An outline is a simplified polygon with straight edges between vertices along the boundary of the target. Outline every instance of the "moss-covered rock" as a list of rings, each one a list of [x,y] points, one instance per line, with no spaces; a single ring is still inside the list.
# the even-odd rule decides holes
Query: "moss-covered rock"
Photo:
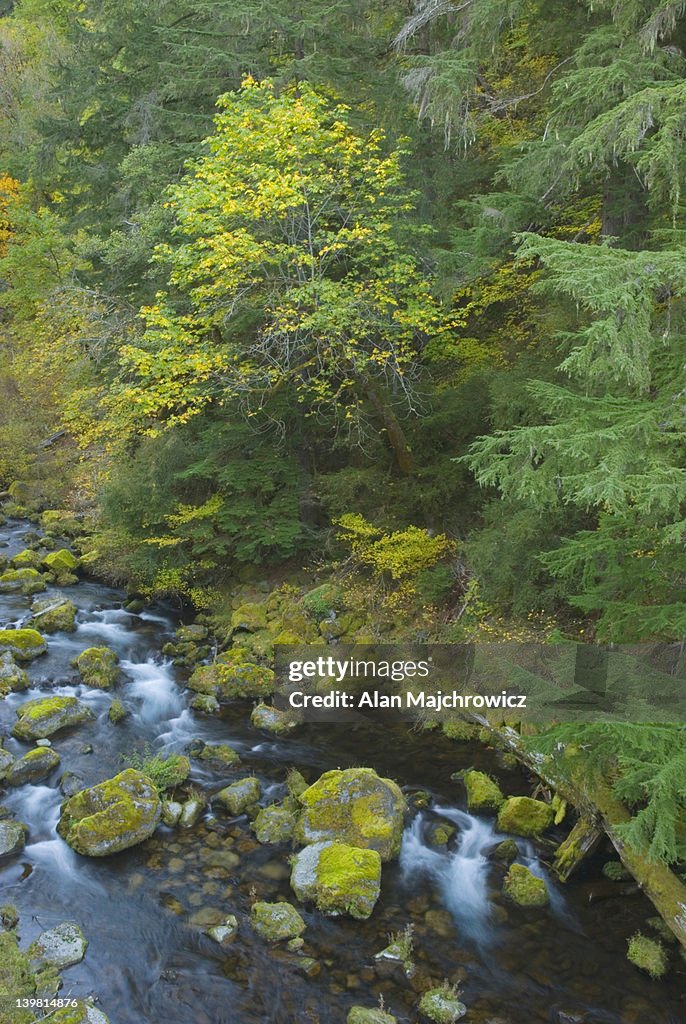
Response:
[[[239,922],[235,915],[230,915],[219,924],[207,929],[206,934],[217,943],[223,945],[227,943],[235,937],[239,928]]]
[[[117,654],[109,648],[104,646],[87,648],[76,657],[73,662],[85,684],[91,687],[101,689],[108,689],[116,682],[119,672],[119,660]]]
[[[87,856],[99,857],[113,854],[143,841],[151,836],[160,820],[161,812],[160,798],[151,779],[134,769],[128,769],[113,778],[82,791],[69,799],[62,805],[58,832],[77,852]]]
[[[0,782],[4,780],[7,776],[15,762],[14,755],[0,746]]]
[[[447,738],[458,742],[468,742],[476,739],[478,732],[478,727],[474,724],[458,718],[442,723],[442,732]]]
[[[443,985],[426,991],[422,996],[419,1006],[420,1013],[435,1024],[453,1024],[463,1018],[467,1012],[467,1008],[459,999],[455,989],[447,985]]]
[[[345,607],[345,601],[342,589],[334,583],[324,583],[305,594],[301,601],[302,607],[312,619],[319,620],[332,614],[343,611]]]
[[[235,782],[221,790],[215,795],[215,799],[224,806],[231,815],[237,815],[241,814],[250,806],[258,802],[261,794],[261,788],[259,780],[254,777],[246,777]]]
[[[546,906],[550,900],[545,882],[541,879],[534,876],[530,870],[521,864],[511,864],[503,884],[503,892],[511,901],[522,907],[539,907]]]
[[[300,723],[294,713],[285,712],[261,702],[252,711],[250,720],[252,725],[256,728],[269,732],[274,735],[282,735],[288,733]]]
[[[182,805],[181,813],[178,822],[179,827],[183,829],[191,829],[198,821],[203,812],[206,805],[206,799],[203,794],[197,793],[187,799]]]
[[[52,572],[55,576],[60,577],[66,574],[71,574],[76,572],[80,565],[80,559],[67,549],[63,548],[48,553],[43,560],[43,564],[48,571]]]
[[[79,1001],[77,1007],[72,1007],[59,1009],[55,1012],[50,1014],[50,1024],[110,1024],[109,1019],[104,1012],[89,1001],[83,1002]]]
[[[0,655],[0,698],[5,696],[9,693],[23,691],[29,687],[29,678],[27,673],[17,665],[11,653],[5,650]]]
[[[264,603],[259,603],[250,602],[242,605],[233,612],[231,616],[231,625],[234,630],[244,630],[250,632],[258,631],[267,627],[267,609]]]
[[[496,781],[483,772],[472,770],[465,773],[464,780],[466,789],[468,806],[471,811],[488,810],[497,810],[503,803],[505,799]]]
[[[0,820],[0,861],[15,855],[23,850],[28,829],[24,824],[11,820]]]
[[[346,1019],[346,1024],[397,1024],[397,1018],[378,1007],[369,1009],[361,1006],[355,1006],[350,1009]]]
[[[128,716],[128,712],[123,703],[119,700],[115,698],[110,705],[108,712],[108,720],[114,724],[117,724],[124,720]]]
[[[607,861],[603,866],[602,873],[605,877],[612,881],[629,881],[632,877],[630,873],[619,860]]]
[[[203,744],[198,751],[192,753],[193,757],[206,763],[210,766],[219,768],[226,767],[234,767],[240,764],[240,755],[232,748],[226,744]]]
[[[266,941],[275,942],[296,938],[304,932],[306,927],[304,920],[291,904],[284,902],[271,903],[257,902],[251,907],[251,924],[256,933]]]
[[[529,837],[538,836],[553,824],[554,816],[554,810],[549,804],[524,796],[508,798],[502,805],[498,814],[497,825],[499,831]]]
[[[426,838],[430,845],[438,847],[446,846],[457,832],[456,827],[447,821],[442,821],[438,822],[432,822],[427,829]]]
[[[360,848],[337,842],[318,842],[304,848],[294,860],[291,876],[291,886],[301,901],[314,903],[321,912],[332,914],[346,913],[357,919],[369,918],[380,893],[381,873],[381,858],[376,850]]]
[[[72,513],[67,510],[59,510],[54,509],[44,511],[41,515],[39,521],[46,534],[53,536],[68,537],[73,537],[77,536],[83,532],[83,528],[81,524]]]
[[[271,695],[274,689],[274,671],[249,660],[245,651],[239,648],[233,648],[212,664],[198,667],[193,673],[188,684],[189,688],[197,692],[212,695],[222,703],[237,699],[263,698]]]
[[[253,828],[258,841],[263,844],[288,842],[292,839],[295,829],[297,819],[295,813],[278,805],[273,805],[260,810],[253,824]]]
[[[209,632],[208,627],[200,623],[195,623],[181,626],[176,630],[176,638],[181,643],[191,642],[195,643],[199,643],[208,638]]]
[[[18,786],[28,783],[34,783],[47,778],[50,774],[60,763],[60,758],[57,752],[48,747],[36,747],[25,754],[13,764],[6,777],[7,784],[11,786]]]
[[[651,939],[637,932],[630,939],[628,943],[627,958],[631,963],[649,974],[651,978],[657,979],[663,976],[668,970],[668,952],[660,941]]]
[[[35,1012],[29,1009],[23,1010],[14,1006],[14,1001],[19,998],[30,998],[36,995],[36,981],[26,955],[20,951],[16,934],[12,931],[0,930],[0,1024],[32,1024],[35,1020]]]
[[[220,704],[216,697],[211,694],[206,694],[198,693],[193,698],[190,703],[191,708],[199,713],[211,716],[218,714],[220,711]]]
[[[12,567],[16,569],[27,568],[39,569],[43,561],[43,555],[38,551],[28,548],[12,557],[11,562]]]
[[[407,804],[399,787],[392,780],[380,778],[373,769],[363,768],[328,771],[298,797],[303,808],[298,824],[296,836],[299,843],[304,844],[326,841],[334,841],[378,852],[382,860],[390,860],[399,854]]]
[[[0,652],[8,651],[17,661],[30,661],[42,655],[47,649],[47,642],[43,636],[34,629],[28,628],[21,629],[0,629]]]
[[[84,957],[88,943],[79,925],[74,922],[64,922],[43,932],[39,936],[30,946],[27,952],[34,970],[39,970],[46,964],[54,966],[59,970],[66,968],[80,962]]]
[[[66,599],[48,598],[35,599],[31,607],[31,625],[46,633],[52,633],[60,631],[73,632],[75,628],[76,607],[74,603]]]
[[[16,712],[18,720],[12,731],[15,738],[26,741],[46,738],[63,729],[76,726],[94,718],[93,712],[75,697],[49,697],[33,699],[20,706]]]
[[[308,784],[301,772],[294,768],[289,770],[286,779],[286,783],[290,797],[297,800],[308,787]]]
[[[517,857],[519,852],[515,839],[506,839],[496,845],[493,849],[490,855],[491,859],[502,863],[509,864],[513,862]]]
[[[36,569],[30,568],[22,568],[9,570],[0,575],[0,592],[12,592],[17,591],[28,596],[46,590],[46,582],[44,578]]]

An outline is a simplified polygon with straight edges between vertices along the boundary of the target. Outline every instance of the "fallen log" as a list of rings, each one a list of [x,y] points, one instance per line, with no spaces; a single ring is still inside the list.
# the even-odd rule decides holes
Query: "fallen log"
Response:
[[[557,849],[554,856],[553,869],[560,881],[566,882],[573,872],[578,868],[585,858],[593,852],[604,833],[603,827],[598,823],[597,819],[591,819],[581,816],[570,833]]]

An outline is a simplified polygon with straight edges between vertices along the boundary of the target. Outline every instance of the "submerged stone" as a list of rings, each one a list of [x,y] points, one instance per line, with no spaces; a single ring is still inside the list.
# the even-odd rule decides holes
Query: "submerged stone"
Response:
[[[489,776],[482,772],[473,770],[465,773],[464,780],[466,789],[468,806],[471,811],[486,810],[490,809],[497,810],[503,803],[505,798],[497,783]]]
[[[31,700],[20,706],[16,713],[19,720],[11,731],[14,737],[21,740],[34,740],[47,737],[63,729],[76,726],[94,718],[93,712],[75,697],[50,697]]]
[[[249,806],[258,802],[261,794],[261,788],[259,780],[254,777],[247,777],[236,782],[216,793],[215,797],[228,811],[232,815],[238,815],[244,812]]]
[[[549,902],[549,896],[545,881],[537,877],[525,866],[518,864],[511,864],[503,884],[503,893],[516,904],[523,907],[539,907],[546,906]]]
[[[400,850],[407,803],[400,789],[392,780],[380,778],[373,769],[363,768],[328,771],[298,797],[303,809],[298,825],[296,838],[302,844],[334,841],[376,851],[384,861],[396,857]]]
[[[524,796],[508,798],[502,805],[498,814],[497,825],[498,831],[507,832],[527,837],[537,837],[554,823],[554,810],[549,804]]]
[[[206,803],[205,797],[201,795],[190,797],[190,798],[183,803],[181,813],[178,821],[179,827],[186,829],[193,827],[197,822],[201,815],[205,807]]]
[[[251,909],[251,924],[258,935],[267,941],[276,942],[291,939],[301,935],[307,929],[304,920],[293,906],[286,902],[269,903],[263,902],[256,902]]]
[[[136,769],[127,769],[114,778],[82,791],[69,799],[62,805],[57,831],[77,852],[87,856],[99,857],[113,854],[143,841],[151,836],[160,820],[161,802],[152,780]]]
[[[381,859],[377,851],[331,842],[320,842],[305,847],[294,860],[291,876],[291,886],[300,901],[314,903],[320,911],[333,915],[346,913],[355,918],[364,919],[369,917],[380,894],[381,872]]]
[[[25,754],[19,760],[15,761],[6,777],[7,784],[11,786],[18,786],[28,783],[34,783],[45,779],[60,764],[60,757],[53,749],[44,747],[36,747]]]
[[[108,647],[92,647],[85,650],[72,662],[78,670],[83,682],[90,687],[101,689],[108,689],[116,682],[119,672],[119,660],[117,654]]]
[[[209,937],[219,944],[223,944],[234,938],[238,930],[239,926],[237,918],[233,915],[229,915],[222,923],[209,928],[206,933]]]
[[[29,628],[20,629],[0,629],[0,652],[4,651],[8,652],[18,661],[31,661],[47,651],[47,641],[37,630]]]

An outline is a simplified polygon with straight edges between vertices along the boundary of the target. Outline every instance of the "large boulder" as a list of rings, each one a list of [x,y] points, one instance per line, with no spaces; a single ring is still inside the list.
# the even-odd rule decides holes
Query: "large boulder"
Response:
[[[31,661],[47,651],[47,642],[41,634],[33,629],[26,629],[0,629],[0,652],[9,652],[17,661]]]
[[[43,565],[58,577],[68,574],[74,573],[80,564],[80,560],[70,551],[66,549],[60,549],[51,552],[44,557],[43,561]]]
[[[35,783],[47,778],[60,762],[60,758],[57,752],[48,747],[35,747],[13,763],[6,776],[6,781],[9,786],[18,786],[28,783]]]
[[[63,598],[45,597],[34,600],[31,607],[32,616],[31,621],[32,625],[39,627],[43,632],[52,633],[60,631],[73,632],[75,628],[76,607],[73,602]]]
[[[19,853],[24,848],[27,831],[27,827],[20,823],[10,820],[0,820],[0,861]]]
[[[333,841],[376,851],[384,862],[398,856],[401,845],[405,813],[408,807],[400,788],[392,780],[380,778],[371,768],[352,768],[344,770],[334,770],[326,773],[297,798],[303,807],[295,836],[301,845],[320,842]]]
[[[43,554],[35,550],[27,548],[12,557],[11,562],[12,567],[16,569],[23,568],[28,568],[39,569],[43,560]]]
[[[73,849],[86,856],[99,857],[113,854],[139,843],[150,837],[156,828],[161,816],[161,804],[159,796],[151,779],[135,769],[127,769],[115,777],[78,793],[63,804],[57,830]]]
[[[29,679],[27,673],[17,665],[11,652],[6,650],[0,654],[0,697],[6,696],[10,692],[17,692],[27,689],[29,685]]]
[[[61,730],[79,725],[94,718],[93,711],[75,697],[50,697],[33,699],[20,706],[17,710],[18,721],[11,732],[16,738],[25,741],[30,741],[48,737]]]
[[[525,796],[508,798],[502,805],[498,814],[497,825],[499,831],[527,837],[536,837],[553,824],[554,816],[554,811],[551,805]]]
[[[234,648],[209,665],[200,666],[193,673],[188,684],[189,688],[197,692],[211,695],[224,702],[236,699],[264,698],[272,694],[274,687],[274,672],[270,669],[252,662],[242,649]]]
[[[291,876],[291,886],[300,901],[314,903],[321,912],[334,915],[346,913],[357,919],[365,919],[369,917],[380,894],[381,874],[381,858],[376,850],[359,848],[341,843],[320,842],[308,846],[299,853],[294,861]]]
[[[108,689],[116,682],[119,671],[119,660],[117,654],[108,647],[92,647],[86,649],[74,659],[73,663],[78,670],[83,682],[90,687],[101,689]]]

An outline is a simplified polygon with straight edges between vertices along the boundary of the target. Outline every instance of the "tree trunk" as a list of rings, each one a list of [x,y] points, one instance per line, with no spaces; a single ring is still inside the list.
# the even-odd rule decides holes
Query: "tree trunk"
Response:
[[[413,458],[404,432],[400,422],[378,383],[370,377],[365,375],[362,379],[368,397],[375,411],[383,423],[386,435],[395,457],[398,468],[403,475],[408,475],[413,470]]]

